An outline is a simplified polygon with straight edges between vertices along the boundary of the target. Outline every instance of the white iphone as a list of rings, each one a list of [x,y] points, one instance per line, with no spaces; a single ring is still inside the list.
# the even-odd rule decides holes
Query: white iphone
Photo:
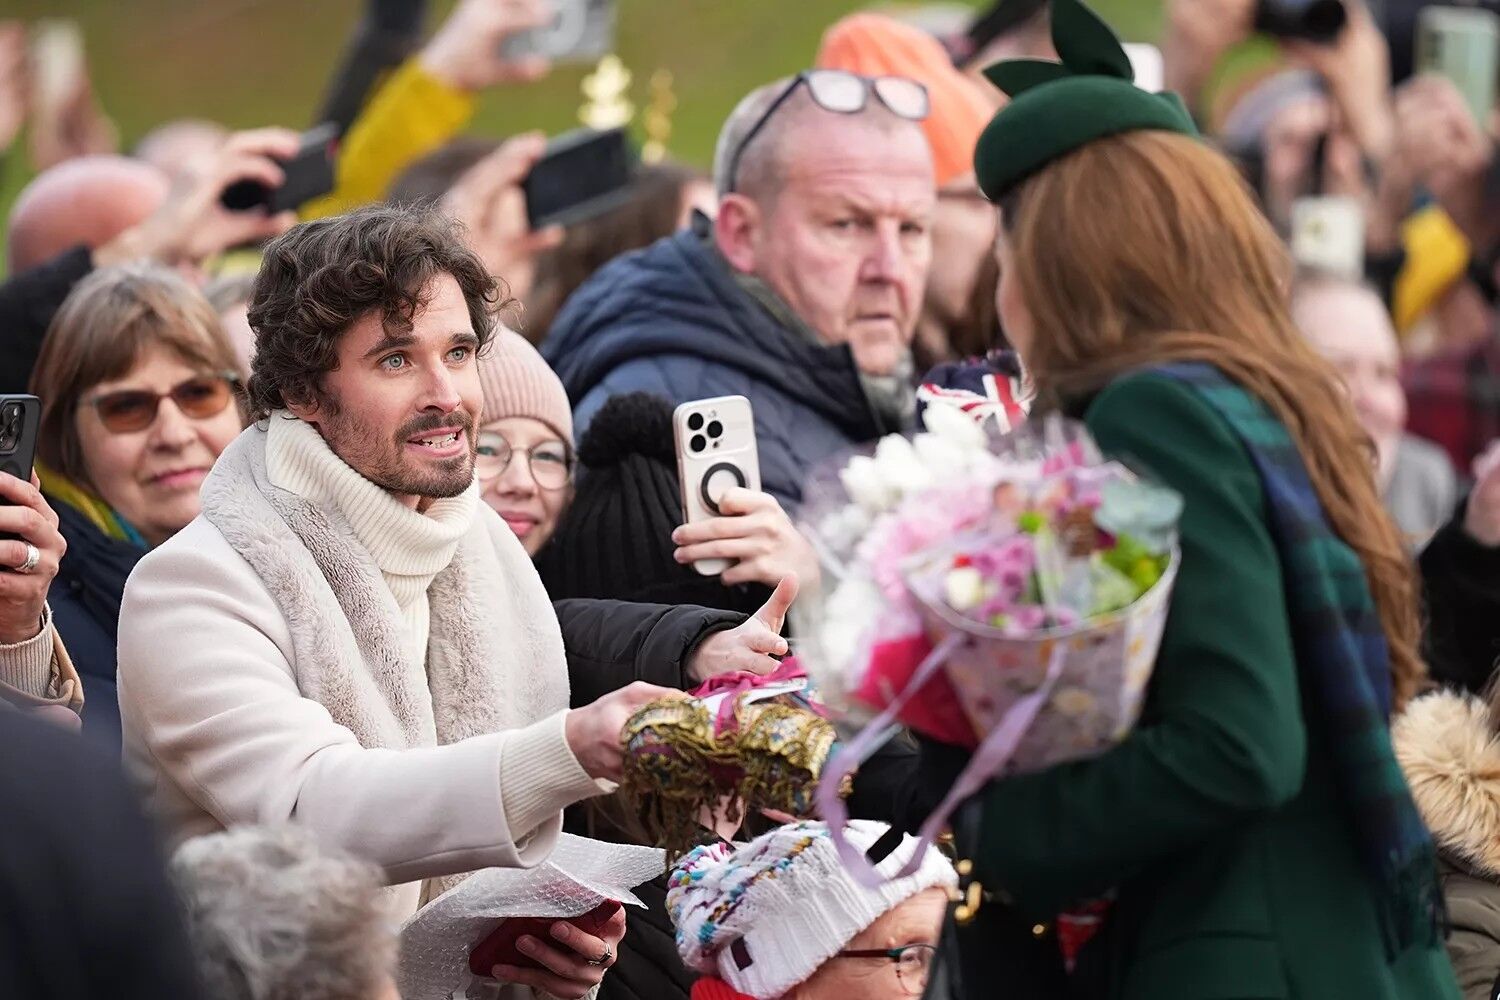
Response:
[[[688,402],[676,407],[673,423],[679,478],[685,522],[693,523],[721,516],[718,503],[727,489],[737,486],[757,491],[761,488],[757,446],[751,404],[745,396],[734,395]],[[731,559],[710,559],[694,562],[694,569],[703,576],[718,576],[732,565]]]

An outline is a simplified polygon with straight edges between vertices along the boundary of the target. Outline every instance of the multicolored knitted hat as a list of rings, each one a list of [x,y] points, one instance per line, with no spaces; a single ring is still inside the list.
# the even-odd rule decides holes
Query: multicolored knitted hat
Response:
[[[883,914],[926,888],[957,886],[954,867],[935,849],[928,848],[917,871],[908,877],[883,882],[878,888],[865,888],[842,865],[825,823],[810,821],[783,826],[739,847],[721,844],[698,848],[686,855],[670,873],[667,903],[675,928],[679,953],[687,967],[717,977],[745,995],[762,1000],[780,997],[803,981]],[[845,836],[863,852],[888,830],[884,823],[856,820],[848,823]],[[886,877],[900,869],[918,846],[909,835],[877,868]]]
[[[985,69],[983,75],[1013,99],[995,115],[980,137],[975,153],[975,169],[980,189],[991,201],[998,201],[1018,184],[1053,161],[1093,141],[1130,131],[1163,130],[1196,137],[1198,131],[1182,100],[1174,93],[1152,94],[1135,87],[1133,67],[1118,38],[1100,18],[1077,0],[1052,0],[1052,35],[1062,62],[1023,59],[1003,61]]]

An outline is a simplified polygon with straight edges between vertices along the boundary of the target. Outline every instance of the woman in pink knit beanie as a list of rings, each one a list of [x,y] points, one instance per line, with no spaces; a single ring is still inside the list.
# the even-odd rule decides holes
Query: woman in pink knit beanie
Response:
[[[484,401],[476,464],[483,499],[510,525],[528,554],[534,556],[550,538],[572,496],[572,480],[575,461],[572,417],[568,398],[562,383],[531,344],[517,333],[501,327],[479,365]]]

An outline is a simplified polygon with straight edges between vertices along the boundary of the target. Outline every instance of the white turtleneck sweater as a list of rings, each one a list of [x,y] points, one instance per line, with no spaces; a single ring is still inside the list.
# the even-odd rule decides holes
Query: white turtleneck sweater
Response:
[[[272,484],[319,505],[333,505],[345,516],[363,547],[371,554],[403,616],[410,663],[426,664],[430,617],[427,591],[436,575],[451,562],[458,544],[471,525],[478,500],[477,482],[459,496],[434,500],[425,512],[419,512],[360,474],[336,455],[316,428],[303,420],[275,419],[269,420],[266,453],[267,473]]]

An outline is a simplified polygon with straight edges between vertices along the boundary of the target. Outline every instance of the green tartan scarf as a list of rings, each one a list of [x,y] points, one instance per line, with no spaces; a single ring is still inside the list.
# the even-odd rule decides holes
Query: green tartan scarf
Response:
[[[1231,427],[1247,449],[1264,483],[1271,529],[1283,569],[1298,669],[1307,681],[1315,703],[1307,708],[1326,726],[1336,782],[1348,811],[1363,865],[1373,881],[1388,955],[1416,944],[1433,945],[1439,940],[1445,920],[1433,845],[1394,756],[1388,729],[1392,698],[1388,649],[1360,558],[1331,529],[1296,446],[1282,423],[1256,398],[1207,363],[1176,363],[1151,369],[1191,386]]]

